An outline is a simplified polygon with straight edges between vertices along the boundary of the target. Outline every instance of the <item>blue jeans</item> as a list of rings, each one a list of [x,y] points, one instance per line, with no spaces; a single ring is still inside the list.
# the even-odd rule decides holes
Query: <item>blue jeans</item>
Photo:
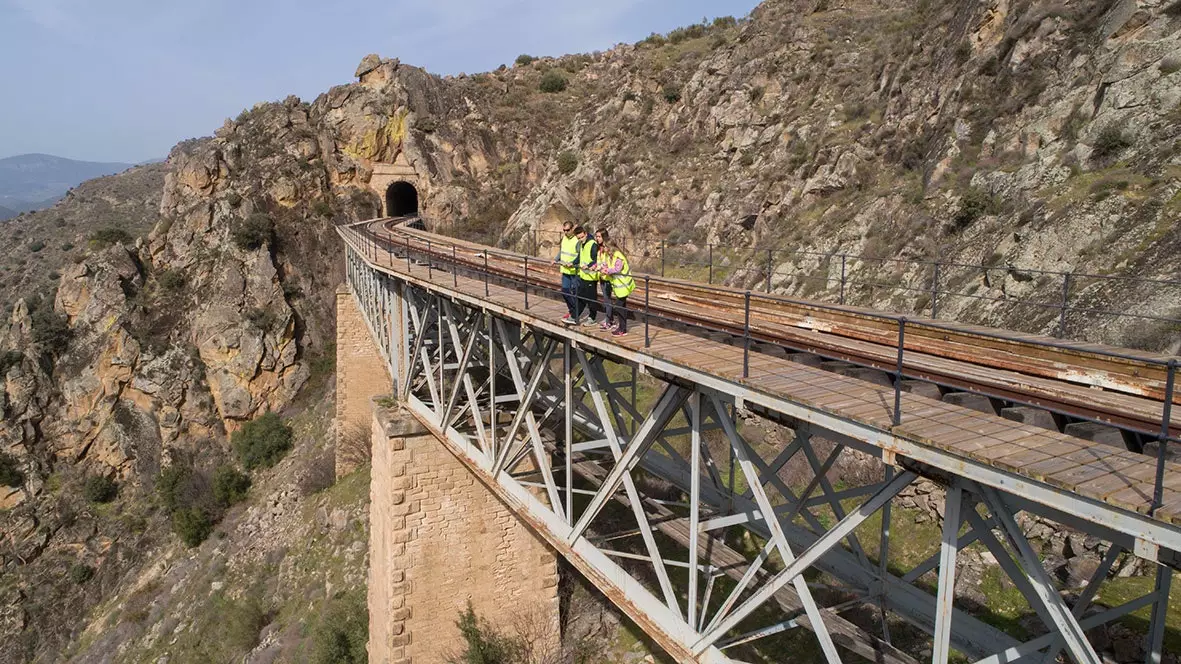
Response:
[[[561,290],[571,318],[576,318],[578,314],[578,308],[577,295],[581,284],[581,280],[577,274],[562,274],[561,285]]]
[[[579,315],[586,312],[590,320],[595,320],[599,309],[597,297],[597,287],[598,281],[587,281],[579,279],[580,285],[577,310]]]
[[[600,281],[602,297],[602,305],[605,316],[605,321],[610,322],[612,319],[612,314],[613,308],[612,304],[614,300],[612,287],[609,281]]]

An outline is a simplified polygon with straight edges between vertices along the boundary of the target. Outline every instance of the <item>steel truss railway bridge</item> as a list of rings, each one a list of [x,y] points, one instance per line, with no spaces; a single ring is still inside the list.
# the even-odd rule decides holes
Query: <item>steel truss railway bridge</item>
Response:
[[[924,639],[936,664],[957,657],[981,664],[1059,661],[1102,662],[1086,631],[1148,607],[1147,662],[1160,662],[1170,582],[1181,550],[1181,469],[1164,454],[1179,425],[1173,414],[1175,359],[952,324],[878,317],[862,310],[765,297],[752,303],[751,293],[642,276],[630,304],[634,321],[629,336],[612,337],[597,328],[564,326],[555,270],[548,259],[501,252],[383,219],[338,228],[347,248],[347,281],[391,376],[399,402],[506,505],[678,661],[731,662],[793,630],[810,630],[825,661],[915,662],[914,638]],[[1041,621],[1023,641],[961,608],[955,599],[957,553],[974,544],[988,552]],[[928,558],[905,570],[891,559],[891,509],[900,493],[922,476],[947,488],[940,546]],[[1017,522],[1021,511],[1106,542],[1104,557],[1081,592],[1065,597]],[[1120,427],[1128,444],[1122,448],[942,401],[923,384],[969,388],[1003,403]],[[1115,563],[1125,554],[1151,561],[1157,573],[1149,592],[1114,608],[1091,604]],[[842,456],[857,453],[881,460],[881,476],[860,486],[829,482],[829,471]],[[771,446],[748,440],[753,417],[790,429],[786,442]],[[818,365],[816,357],[855,361],[869,376]],[[810,475],[787,483],[780,472],[791,461]]]

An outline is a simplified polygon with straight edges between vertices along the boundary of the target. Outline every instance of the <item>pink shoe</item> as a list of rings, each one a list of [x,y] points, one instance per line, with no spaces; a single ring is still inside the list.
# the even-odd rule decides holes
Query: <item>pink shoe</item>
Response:
[[[612,336],[615,337],[619,337],[624,336],[628,333],[617,329],[612,332]]]

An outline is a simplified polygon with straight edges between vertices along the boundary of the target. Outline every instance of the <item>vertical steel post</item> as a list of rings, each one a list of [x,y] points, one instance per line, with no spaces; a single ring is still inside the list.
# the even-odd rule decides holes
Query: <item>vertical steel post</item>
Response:
[[[903,366],[906,318],[901,316],[898,320],[898,340],[896,370],[895,383],[895,393],[893,419],[893,425],[898,425],[901,421],[901,397],[903,374]]]
[[[524,306],[527,312],[529,305],[528,301],[529,281],[528,272],[529,258],[526,254],[523,261],[524,269],[524,281],[523,285],[524,299]]]
[[[650,347],[649,318],[650,318],[650,300],[649,296],[650,290],[650,279],[648,275],[644,275],[645,290],[644,309],[645,313],[644,324],[645,348]]]
[[[769,249],[767,251],[767,275],[765,292],[770,293],[772,286],[773,264],[773,250]]]
[[[847,266],[847,254],[841,254],[841,266],[840,289],[840,295],[839,304],[844,305],[846,301]]]
[[[713,244],[711,243],[707,245],[708,247],[708,284],[712,285],[713,275]]]
[[[429,239],[426,242],[426,252],[428,272],[428,280],[433,280],[433,263],[431,249],[431,243]]]
[[[1160,664],[1162,660],[1162,650],[1168,610],[1169,606],[1169,594],[1171,586],[1173,572],[1168,566],[1157,563],[1154,591],[1156,597],[1153,606],[1149,628],[1146,659],[1146,664]]]
[[[452,264],[453,282],[453,286],[457,288],[458,284],[458,276],[457,272],[458,268],[456,248],[456,244],[452,244]]]
[[[484,283],[485,297],[488,298],[489,296],[489,281],[488,258],[488,251],[486,248],[483,253],[484,265]]]
[[[884,579],[888,571],[889,549],[891,529],[892,513],[891,509],[893,500],[889,500],[882,508],[882,514],[879,551],[878,572],[879,577]],[[879,599],[880,614],[883,636],[887,643],[891,641],[887,614],[888,608],[887,593],[883,584],[883,592]],[[886,465],[884,475],[884,483],[888,485],[894,478],[894,466]]]
[[[660,275],[662,278],[665,277],[666,251],[666,240],[662,238],[661,243],[661,254]]]
[[[1163,500],[1163,483],[1167,450],[1171,431],[1171,412],[1174,395],[1177,363],[1177,359],[1171,359],[1168,363],[1165,393],[1162,408],[1161,432],[1159,442],[1153,500],[1149,510],[1149,515],[1152,516],[1157,508],[1161,507]]]
[[[956,561],[958,550],[958,536],[962,498],[962,489],[959,481],[953,481],[946,494],[945,505],[945,516],[943,525],[938,578],[935,625],[932,662],[937,663],[947,662],[950,651],[950,641],[952,625]]]
[[[1061,339],[1065,334],[1066,319],[1073,274],[1065,272],[1063,282],[1062,302],[1060,306],[1060,316],[1056,336]]]
[[[390,236],[389,240],[385,242],[387,250],[387,259],[391,267],[393,266],[392,246],[393,244],[392,240],[392,236]]]
[[[408,274],[412,270],[411,263],[411,256],[410,239],[408,235],[405,237],[406,257],[406,265]]]
[[[438,331],[439,371],[439,379],[438,404],[436,404],[436,411],[441,419],[444,414],[445,404],[442,402],[446,393],[445,374],[445,358],[444,319],[443,321],[444,311],[441,296],[435,296],[436,320]]]
[[[488,457],[490,461],[494,461],[498,456],[497,441],[498,418],[497,409],[497,382],[498,372],[497,368],[494,315],[489,311],[488,320],[488,343],[489,377],[490,381],[489,390],[490,395],[489,408],[490,431]]]
[[[744,331],[743,336],[744,342],[743,369],[742,378],[749,378],[749,360],[751,340],[750,319],[751,292],[748,289],[744,294]]]
[[[935,261],[933,273],[931,293],[931,316],[934,320],[938,318],[938,304],[939,284],[941,263]]]
[[[690,626],[696,626],[698,591],[698,561],[699,553],[698,548],[700,512],[701,421],[701,394],[698,389],[689,397],[691,441],[690,468],[689,522],[690,526],[689,551],[689,573],[687,607],[687,621]]]
[[[571,341],[567,338],[564,342],[564,407],[565,473],[566,495],[565,497],[567,524],[573,526],[575,522],[574,515],[573,497],[574,493],[572,463],[573,429],[573,362]]]

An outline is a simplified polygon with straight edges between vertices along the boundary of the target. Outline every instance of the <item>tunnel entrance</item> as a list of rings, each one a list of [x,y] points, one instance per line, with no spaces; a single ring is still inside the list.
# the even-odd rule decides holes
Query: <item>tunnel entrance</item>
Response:
[[[418,193],[415,187],[406,181],[399,181],[391,184],[386,191],[386,210],[388,216],[395,217],[414,216],[418,215]]]

